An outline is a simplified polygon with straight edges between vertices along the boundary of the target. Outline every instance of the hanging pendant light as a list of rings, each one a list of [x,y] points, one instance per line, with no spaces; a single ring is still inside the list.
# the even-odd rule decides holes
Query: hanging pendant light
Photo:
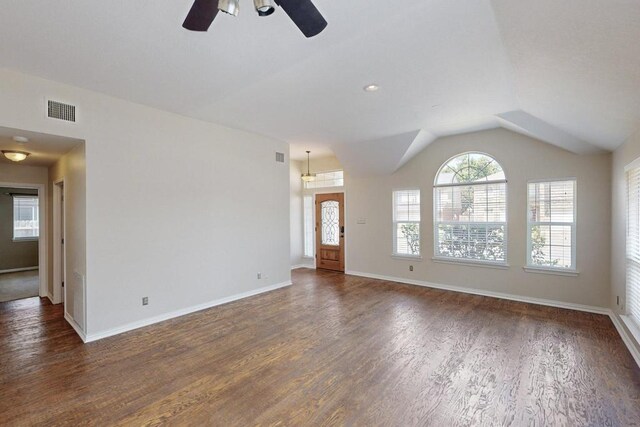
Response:
[[[302,180],[305,182],[310,182],[315,180],[316,176],[316,174],[311,174],[310,171],[309,167],[310,163],[309,154],[310,156],[310,151],[306,151],[308,159],[308,168],[307,173],[303,173],[301,176]]]

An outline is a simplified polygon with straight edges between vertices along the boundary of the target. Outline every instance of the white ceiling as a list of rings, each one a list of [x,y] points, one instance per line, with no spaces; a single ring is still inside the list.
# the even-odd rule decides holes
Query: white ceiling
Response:
[[[364,160],[354,167],[366,173],[396,168],[436,137],[471,130],[505,126],[579,153],[616,148],[640,123],[640,0],[404,0],[399,8],[398,2],[377,0],[313,0],[330,25],[316,38],[306,39],[280,9],[268,18],[258,18],[249,0],[241,0],[242,11],[238,19],[220,13],[208,33],[191,33],[180,26],[193,0],[60,0],[53,2],[18,0],[4,3],[0,17],[0,65],[186,115],[274,137],[292,143],[292,158],[303,158],[306,147],[319,157],[333,151],[354,159],[368,143],[378,146],[397,144],[398,137],[411,134],[424,135],[406,147],[398,162],[398,147],[372,150],[377,152],[370,164]],[[374,81],[382,88],[376,93],[365,93],[361,88]]]
[[[30,154],[25,160],[18,163],[19,165],[32,166],[42,166],[47,167],[52,165],[64,155],[81,142],[80,140],[57,136],[21,130],[3,127],[0,127],[0,150],[13,150],[29,152]],[[14,135],[28,138],[30,142],[24,143],[19,143],[13,140]],[[5,164],[17,164],[0,155],[0,165]]]

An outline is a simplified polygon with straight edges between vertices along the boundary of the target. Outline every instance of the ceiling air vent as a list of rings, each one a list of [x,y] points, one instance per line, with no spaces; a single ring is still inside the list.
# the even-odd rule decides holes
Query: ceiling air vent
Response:
[[[76,106],[55,101],[51,100],[48,100],[47,111],[47,117],[66,121],[71,122],[76,122]]]
[[[276,152],[276,162],[284,163],[284,159],[285,159],[284,153],[278,152]]]

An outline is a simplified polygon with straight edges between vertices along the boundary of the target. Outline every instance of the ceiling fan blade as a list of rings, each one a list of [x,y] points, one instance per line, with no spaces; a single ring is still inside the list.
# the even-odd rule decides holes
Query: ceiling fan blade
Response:
[[[182,26],[187,30],[196,31],[207,31],[212,23],[218,12],[218,0],[195,0],[195,1],[188,14]]]
[[[310,0],[275,0],[276,4],[283,8],[286,13],[307,38],[313,37],[323,31],[327,27],[327,22]]]

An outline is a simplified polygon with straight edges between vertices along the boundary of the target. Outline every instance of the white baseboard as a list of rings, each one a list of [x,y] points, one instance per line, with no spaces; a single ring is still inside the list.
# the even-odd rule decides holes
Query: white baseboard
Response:
[[[108,330],[87,335],[85,342],[92,342],[150,325],[174,318],[189,314],[216,306],[264,293],[292,285],[291,281],[285,282],[260,288],[250,291],[211,301],[182,309],[133,322],[114,328]]]
[[[640,365],[640,353],[634,344],[634,340],[628,334],[626,330],[620,317],[610,310],[609,315],[615,327],[622,339],[628,349],[632,355],[639,367]]]
[[[66,310],[65,309],[64,316],[65,320],[69,323],[80,337],[85,344],[87,341],[86,335],[85,333],[75,321],[71,315],[66,312]]]
[[[291,266],[291,270],[293,270],[301,268],[311,268],[311,269],[315,268],[313,264],[296,264],[298,265],[293,265]]]
[[[47,293],[46,298],[48,298],[51,303],[51,304],[55,305],[53,298],[53,296],[49,293]]]
[[[34,267],[30,267],[18,268],[12,269],[0,270],[0,274],[7,273],[21,272],[25,271],[29,271],[38,270],[39,268],[39,266],[32,266]]]
[[[430,282],[365,273],[353,271],[347,271],[346,274],[363,277],[408,284],[463,293],[490,297],[515,301],[568,309],[599,314],[609,315],[610,311],[608,308],[584,305],[546,299],[516,295],[512,294],[449,285],[436,284]]]

